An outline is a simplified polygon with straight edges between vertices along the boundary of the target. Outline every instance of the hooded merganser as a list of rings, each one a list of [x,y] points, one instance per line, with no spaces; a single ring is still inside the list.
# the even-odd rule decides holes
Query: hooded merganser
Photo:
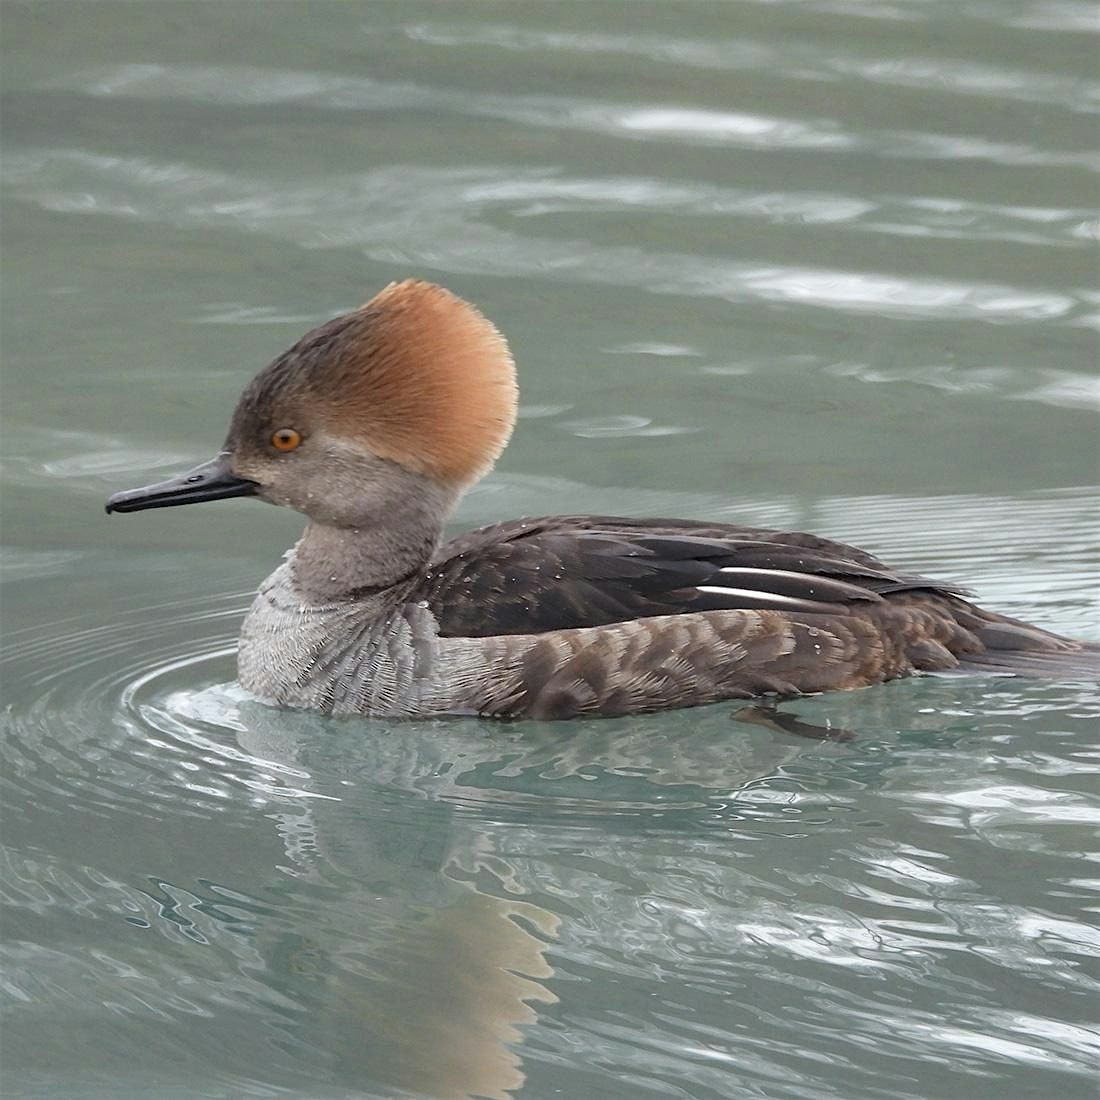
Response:
[[[508,441],[515,420],[517,392],[512,356],[502,335],[476,308],[439,286],[407,280],[387,287],[368,303],[311,331],[257,375],[238,402],[223,449],[215,458],[172,480],[112,495],[106,511],[126,512],[246,495],[296,509],[309,519],[304,534],[260,590],[242,625],[238,659],[240,684],[268,702],[336,714],[420,716],[448,714],[544,718],[626,714],[770,694],[787,695],[857,688],[924,671],[971,668],[1058,678],[1100,675],[1100,646],[1067,639],[974,606],[957,587],[892,569],[861,550],[812,535],[679,520],[571,515],[508,521],[440,542],[443,525],[462,493],[490,469]]]

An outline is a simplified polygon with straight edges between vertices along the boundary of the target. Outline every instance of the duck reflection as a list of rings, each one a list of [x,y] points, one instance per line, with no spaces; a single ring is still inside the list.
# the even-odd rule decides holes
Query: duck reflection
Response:
[[[672,737],[667,716],[586,723],[489,725],[458,720],[426,723],[334,722],[231,699],[224,693],[186,715],[210,728],[214,701],[222,739],[229,724],[256,775],[261,812],[274,822],[286,856],[274,891],[286,900],[258,924],[256,945],[265,962],[261,978],[293,1005],[291,1043],[308,1047],[332,1084],[438,1098],[511,1097],[526,1079],[520,1056],[525,1033],[554,1002],[552,951],[570,904],[546,893],[527,868],[545,849],[540,822],[575,823],[610,831],[686,827],[738,789],[806,751],[805,740],[731,729],[729,708],[699,711]]]
[[[363,1087],[364,1083],[447,1100],[469,1097],[508,1098],[525,1080],[514,1046],[522,1040],[521,1028],[536,1021],[533,1004],[557,1000],[541,981],[554,974],[543,952],[558,927],[556,918],[536,906],[457,891],[454,899],[433,910],[408,912],[405,925],[382,934],[364,895],[363,927],[342,943],[323,933],[281,933],[266,947],[273,973],[308,1010],[307,1033],[298,1037],[324,1052],[332,1078],[343,1085]]]

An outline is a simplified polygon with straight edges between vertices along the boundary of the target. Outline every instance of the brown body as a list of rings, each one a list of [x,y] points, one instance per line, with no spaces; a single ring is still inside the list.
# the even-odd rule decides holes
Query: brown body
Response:
[[[519,672],[488,689],[480,713],[561,719],[586,714],[612,715],[764,695],[785,695],[857,688],[920,672],[963,668],[1022,672],[1052,676],[1097,675],[1100,657],[1098,650],[973,606],[954,587],[893,570],[862,551],[811,535],[671,520],[637,520],[592,516],[559,516],[500,524],[464,535],[445,545],[410,595],[436,616],[442,636],[495,638],[505,654],[513,634],[522,653]]]

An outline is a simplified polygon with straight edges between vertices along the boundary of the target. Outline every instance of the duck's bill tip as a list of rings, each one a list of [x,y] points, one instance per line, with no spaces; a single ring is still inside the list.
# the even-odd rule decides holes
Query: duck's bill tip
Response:
[[[156,508],[171,507],[224,498],[255,495],[259,488],[258,483],[236,476],[230,468],[227,454],[220,454],[214,458],[177,477],[158,483],[113,494],[105,503],[105,513],[124,513]]]

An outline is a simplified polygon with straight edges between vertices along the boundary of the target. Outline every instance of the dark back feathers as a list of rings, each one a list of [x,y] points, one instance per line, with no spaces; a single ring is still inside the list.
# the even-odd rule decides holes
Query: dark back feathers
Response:
[[[923,590],[954,596],[961,590],[917,575],[898,573],[861,550],[811,535],[678,520],[641,520],[579,515],[511,521],[467,533],[442,546],[412,598],[428,602],[444,636],[483,637],[595,626],[657,616],[715,610],[760,609],[813,614],[846,615],[861,604],[881,602],[888,593]]]

